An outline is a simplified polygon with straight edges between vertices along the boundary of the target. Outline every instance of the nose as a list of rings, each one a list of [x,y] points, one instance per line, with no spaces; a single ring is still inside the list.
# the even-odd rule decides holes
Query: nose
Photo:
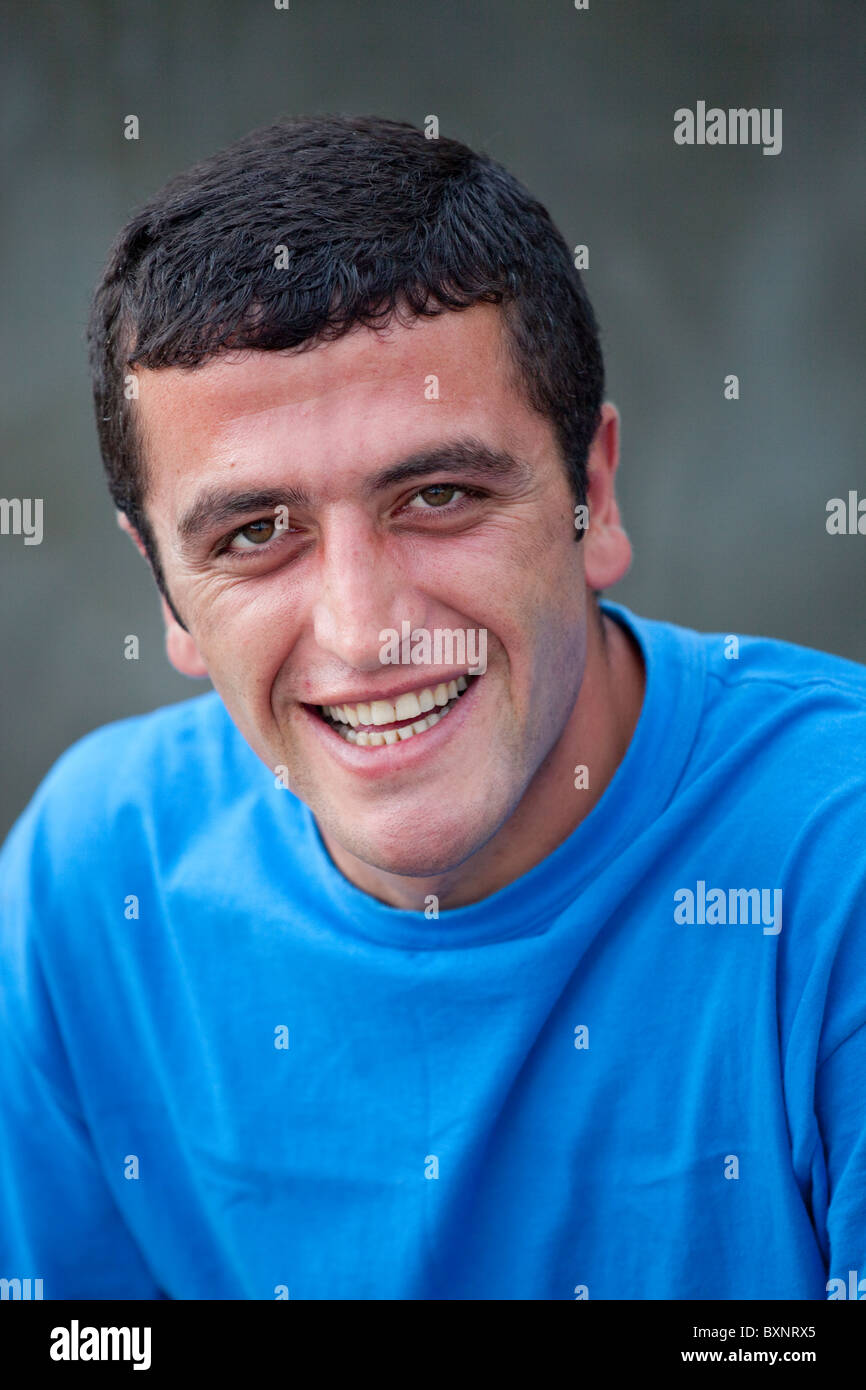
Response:
[[[383,534],[368,520],[355,514],[331,518],[321,534],[319,583],[312,612],[313,634],[318,645],[354,671],[376,672],[383,666],[380,655],[385,639],[379,635],[386,629],[401,630],[401,623],[408,619],[414,626],[423,625],[426,607],[415,590],[401,558],[399,542]]]

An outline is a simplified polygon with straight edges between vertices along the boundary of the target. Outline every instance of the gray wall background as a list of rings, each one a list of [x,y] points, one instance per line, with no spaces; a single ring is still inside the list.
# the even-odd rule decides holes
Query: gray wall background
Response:
[[[764,633],[865,661],[864,537],[826,534],[826,500],[866,486],[861,301],[864,192],[862,63],[866,7],[855,3],[794,3],[790,0],[592,0],[586,13],[563,0],[302,0],[279,12],[270,0],[50,0],[5,6],[0,96],[3,156],[2,497],[43,497],[46,535],[38,547],[0,535],[3,734],[0,835],[19,813],[48,768],[70,742],[101,723],[198,693],[207,686],[177,677],[164,657],[156,592],[143,563],[116,525],[100,471],[83,341],[88,299],[111,239],[133,209],[172,173],[279,114],[326,111],[381,114],[418,123],[435,112],[443,129],[502,160],[547,204],[570,245],[589,244],[586,283],[602,326],[611,397],[623,413],[622,507],[636,551],[632,572],[611,595],[645,614],[711,630]],[[673,111],[697,103],[783,108],[783,150],[774,158],[755,147],[677,147],[673,140]],[[723,400],[723,377],[733,371],[740,377],[740,401]],[[141,660],[124,660],[123,638],[139,635]],[[139,116],[140,140],[123,139],[123,118]]]

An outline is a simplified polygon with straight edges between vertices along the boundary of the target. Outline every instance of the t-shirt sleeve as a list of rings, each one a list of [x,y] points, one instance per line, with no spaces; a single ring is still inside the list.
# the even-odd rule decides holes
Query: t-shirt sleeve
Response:
[[[835,1048],[818,1069],[816,1079],[816,1113],[823,1142],[828,1198],[826,1228],[829,1246],[829,1279],[843,1279],[846,1290],[850,1287],[850,1273],[855,1270],[857,1282],[864,1281],[858,1297],[866,1298],[866,1023]]]
[[[52,857],[41,841],[39,809],[34,802],[13,830],[0,855],[0,1277],[42,1282],[43,1299],[155,1299],[163,1296],[122,1218],[94,1147],[51,1000],[41,958],[52,917],[77,897],[73,871],[68,868],[52,883]]]

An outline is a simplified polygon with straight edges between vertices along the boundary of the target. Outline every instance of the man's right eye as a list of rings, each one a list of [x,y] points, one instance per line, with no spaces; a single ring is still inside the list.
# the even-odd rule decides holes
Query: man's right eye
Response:
[[[228,549],[232,548],[237,542],[242,540],[248,544],[237,546],[238,549],[254,548],[262,545],[271,539],[277,530],[274,518],[265,517],[246,524],[235,532],[229,539]]]
[[[269,553],[275,546],[279,544],[281,533],[290,533],[295,529],[282,522],[280,516],[268,515],[256,519],[239,527],[223,539],[214,553],[218,556],[229,556],[235,559],[253,558],[257,554]]]

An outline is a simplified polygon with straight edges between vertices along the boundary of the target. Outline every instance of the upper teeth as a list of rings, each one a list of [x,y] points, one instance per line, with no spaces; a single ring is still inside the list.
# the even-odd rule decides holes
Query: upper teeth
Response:
[[[379,726],[406,719],[413,719],[432,710],[438,706],[444,706],[467,688],[468,682],[463,675],[454,680],[403,694],[392,701],[380,699],[365,703],[321,706],[324,712],[333,720],[356,728],[360,725]]]

